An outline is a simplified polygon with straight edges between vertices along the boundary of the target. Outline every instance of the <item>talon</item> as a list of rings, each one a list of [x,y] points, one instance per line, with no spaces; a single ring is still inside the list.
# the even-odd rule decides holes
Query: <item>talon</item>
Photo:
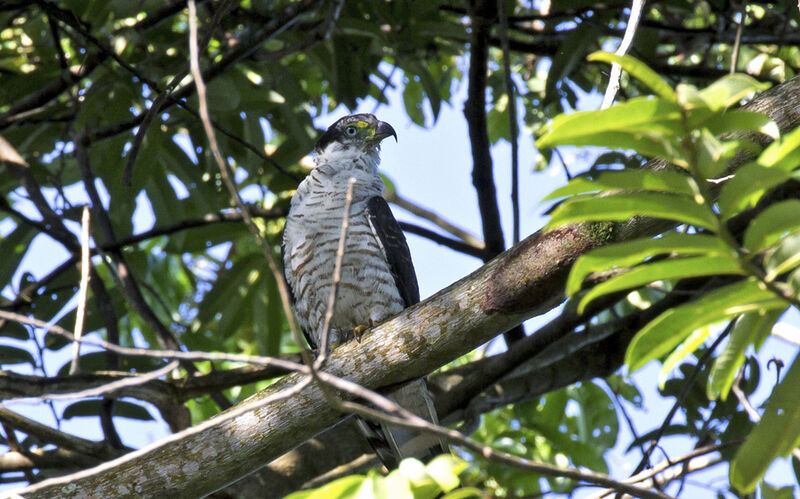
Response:
[[[348,331],[345,335],[345,341],[349,341],[349,340],[354,337],[359,344],[364,333],[375,325],[373,321],[370,317],[368,325],[358,325]]]

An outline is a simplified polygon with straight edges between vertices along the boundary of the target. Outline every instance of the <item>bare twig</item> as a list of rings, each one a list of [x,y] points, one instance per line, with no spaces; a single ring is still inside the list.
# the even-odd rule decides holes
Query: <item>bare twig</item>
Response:
[[[482,260],[487,262],[505,250],[505,245],[493,173],[493,162],[491,154],[486,112],[486,96],[489,47],[493,20],[496,16],[496,3],[490,0],[471,2],[470,13],[471,25],[470,46],[470,59],[468,75],[468,96],[464,106],[464,113],[467,123],[473,161],[472,182],[477,195],[486,252]],[[507,346],[525,337],[524,327],[520,325],[504,333],[503,336]]]
[[[746,24],[747,16],[747,2],[743,1],[739,10],[739,16],[734,43],[731,54],[731,60],[729,72],[730,75],[735,74],[738,63],[744,25]]]
[[[436,435],[453,443],[466,447],[488,459],[528,471],[542,474],[548,476],[563,477],[608,487],[640,497],[655,499],[664,499],[668,496],[614,480],[605,475],[576,469],[564,468],[548,464],[535,462],[495,450],[490,447],[478,443],[458,432],[432,423],[414,414],[382,395],[350,381],[320,371],[319,378],[331,386],[349,393],[367,401],[382,409],[385,413],[354,402],[338,401],[338,409],[382,422],[413,429]]]
[[[349,225],[349,219],[353,193],[353,189],[356,179],[352,176],[348,182],[343,212],[339,239],[329,298],[323,325],[319,348],[319,353],[314,365],[314,369],[319,369],[324,363],[327,356],[329,344],[329,334],[331,322],[333,318],[341,274],[342,263],[345,251],[347,233]]]
[[[615,54],[621,56],[625,55],[628,51],[632,43],[639,23],[645,0],[633,0],[627,25],[621,42]],[[620,86],[621,66],[617,63],[613,63],[608,85],[601,105],[601,109],[605,109],[611,106],[618,91]]]
[[[505,11],[505,0],[497,0],[497,7],[500,24],[500,36],[502,51],[502,57],[504,69],[504,79],[508,105],[509,126],[511,149],[511,196],[513,220],[513,244],[517,244],[520,240],[520,213],[519,190],[518,128],[516,109],[516,93],[511,75],[510,54],[508,39],[508,17]]]
[[[9,410],[0,403],[0,421],[24,433],[37,437],[40,441],[56,445],[85,455],[108,459],[115,457],[121,453],[107,447],[103,442],[96,442],[69,434],[52,428]]]
[[[163,90],[160,90],[157,85],[152,89],[159,93],[144,115],[135,136],[130,149],[128,150],[122,178],[123,185],[130,186],[132,181],[134,165],[145,135],[154,118],[158,115],[162,107],[171,96],[171,93],[174,89],[189,73],[190,69],[188,65],[176,74]],[[207,46],[215,28],[219,23],[224,12],[226,12],[231,0],[223,0],[217,8],[211,21],[206,34],[200,44],[203,48]]]
[[[70,367],[69,374],[73,375],[78,372],[79,368],[80,350],[80,340],[82,336],[84,323],[88,290],[90,262],[89,234],[90,228],[90,211],[88,205],[82,209],[81,245],[81,263],[80,267],[81,277],[79,290],[74,333],[76,340],[73,347],[73,353],[72,362]]]
[[[398,223],[403,231],[417,235],[428,239],[433,242],[451,249],[458,252],[484,260],[485,260],[488,252],[484,249],[479,249],[467,243],[445,236],[427,228],[409,222],[399,221]]]
[[[689,393],[697,377],[703,368],[705,364],[710,358],[716,348],[730,333],[736,321],[732,320],[725,329],[715,340],[699,359],[689,378],[684,381],[682,389],[653,439],[651,445],[643,455],[632,475],[633,476],[642,471],[646,466],[653,451],[664,434],[671,421],[678,409]]]
[[[496,4],[488,0],[474,2],[471,11],[472,30],[470,42],[470,53],[468,97],[464,107],[464,114],[467,122],[473,161],[472,181],[477,194],[482,223],[484,242],[491,258],[503,251],[505,246],[493,174],[493,165],[487,128],[486,107],[486,97],[488,62],[489,37]]]
[[[395,190],[385,189],[383,193],[384,198],[389,202],[396,205],[413,214],[430,222],[468,244],[476,249],[483,250],[485,246],[484,242],[479,239],[466,230],[458,226],[447,220],[440,215],[408,199],[403,197]]]
[[[35,403],[50,400],[69,400],[79,398],[100,397],[122,389],[146,383],[165,375],[179,367],[179,361],[174,361],[161,368],[136,376],[127,377],[122,379],[104,384],[98,387],[72,392],[60,394],[46,394],[38,397],[6,399],[5,403]]]
[[[291,308],[290,295],[283,275],[272,254],[272,250],[262,236],[259,230],[252,220],[231,177],[228,167],[219,150],[214,130],[212,126],[206,100],[206,88],[199,65],[197,42],[197,32],[196,9],[194,0],[188,0],[190,37],[189,43],[190,53],[191,71],[197,90],[201,118],[213,156],[217,164],[224,183],[241,214],[244,221],[263,253],[276,282],[284,312],[286,316],[293,335],[298,345],[302,345],[303,341],[299,326]],[[309,352],[303,348],[302,352],[304,363],[311,366],[313,362]]]
[[[224,353],[192,352],[185,352],[178,350],[152,350],[140,348],[123,347],[119,345],[100,340],[81,338],[79,342],[85,345],[93,345],[123,355],[156,358],[161,358],[171,360],[244,362],[258,365],[275,367],[289,371],[308,372],[306,367],[302,364],[279,358]],[[77,341],[73,334],[60,326],[12,312],[0,310],[0,318],[11,320],[43,329],[63,337],[70,341]]]

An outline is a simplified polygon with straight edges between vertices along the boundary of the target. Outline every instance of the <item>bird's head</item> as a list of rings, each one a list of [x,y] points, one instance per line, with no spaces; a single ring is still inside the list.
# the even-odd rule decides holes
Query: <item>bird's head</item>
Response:
[[[315,150],[318,154],[324,152],[334,143],[338,149],[354,149],[366,152],[373,152],[379,150],[380,142],[391,135],[397,141],[397,135],[392,126],[385,122],[379,120],[372,114],[364,113],[346,116],[340,119],[330,126],[326,132],[321,136],[316,145]]]

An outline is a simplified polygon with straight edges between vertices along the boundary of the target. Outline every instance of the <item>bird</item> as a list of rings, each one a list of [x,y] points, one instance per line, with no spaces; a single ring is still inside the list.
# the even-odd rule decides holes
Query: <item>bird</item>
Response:
[[[401,229],[382,195],[384,184],[377,171],[380,160],[380,144],[385,138],[397,136],[393,127],[370,114],[362,113],[345,116],[335,122],[319,137],[313,152],[314,168],[299,185],[291,200],[282,239],[282,260],[286,280],[293,299],[299,325],[312,349],[320,348],[333,278],[348,188],[353,178],[350,212],[337,295],[328,333],[329,346],[335,347],[355,337],[360,341],[360,332],[393,316],[419,301],[419,288],[408,245]],[[387,469],[394,469],[403,458],[413,457],[425,462],[449,450],[438,437],[395,426],[378,424],[356,417],[357,424]],[[387,396],[404,408],[434,423],[438,422],[432,399],[424,380],[420,378],[404,384],[390,392]]]

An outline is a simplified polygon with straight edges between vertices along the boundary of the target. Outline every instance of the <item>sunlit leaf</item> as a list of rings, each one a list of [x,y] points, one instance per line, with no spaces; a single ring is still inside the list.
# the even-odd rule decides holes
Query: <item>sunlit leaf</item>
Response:
[[[701,327],[692,332],[680,345],[671,352],[664,361],[660,370],[658,382],[659,388],[663,390],[669,374],[685,357],[695,352],[705,341],[711,333],[711,327]]]
[[[796,128],[785,135],[778,141],[771,143],[756,160],[760,165],[776,168],[788,172],[793,170],[800,166],[800,128]]]
[[[765,82],[761,82],[750,76],[739,73],[725,76],[699,92],[698,96],[707,106],[713,110],[720,110],[739,103],[744,98],[754,92],[762,91],[768,89],[771,85]]]
[[[640,190],[690,195],[694,195],[698,190],[694,184],[694,180],[684,172],[671,170],[665,170],[657,172],[648,170],[622,170],[616,171],[602,172],[590,180],[584,177],[578,177],[570,181],[567,185],[557,189],[542,200],[547,200],[570,195],[592,192],[620,190],[636,191]]]
[[[769,168],[756,163],[750,163],[737,169],[735,175],[723,185],[718,201],[719,209],[724,220],[744,210],[754,207],[764,194],[773,187],[791,179],[789,174],[777,168]]]
[[[691,277],[744,273],[736,258],[719,255],[713,256],[698,256],[669,259],[640,265],[592,287],[581,299],[578,305],[578,312],[582,313],[586,306],[593,300],[604,295],[645,285],[655,281],[679,279]]]
[[[362,475],[350,475],[336,480],[316,489],[294,492],[283,499],[317,499],[340,498],[349,498],[356,497],[356,493],[366,478]]]
[[[757,253],[777,242],[784,234],[800,230],[800,200],[790,199],[771,205],[762,212],[750,223],[745,232],[744,245],[750,252]]]
[[[636,98],[604,110],[579,112],[555,117],[544,133],[535,143],[538,148],[552,147],[559,145],[599,145],[613,147],[638,149],[631,147],[637,134],[647,134],[653,136],[660,134],[669,134],[673,136],[682,136],[685,131],[680,121],[680,110],[675,104],[662,99],[650,98]],[[618,132],[618,135],[612,135],[608,132]]]
[[[657,95],[665,100],[675,101],[675,96],[674,91],[667,81],[660,77],[661,76],[639,60],[629,55],[621,56],[607,52],[599,51],[591,54],[586,59],[590,61],[599,61],[618,64],[633,77],[644,84]]]
[[[695,164],[698,171],[703,178],[714,178],[726,170],[731,159],[742,149],[740,142],[732,141],[723,141],[719,139],[706,129],[702,129],[699,139],[696,143],[697,153]]]
[[[638,332],[630,344],[626,353],[626,361],[631,372],[637,370],[651,360],[657,359],[670,352],[696,329],[732,318],[743,313],[781,309],[786,308],[786,303],[767,290],[763,289],[755,279],[750,278],[719,288],[691,302],[664,312]]]
[[[717,225],[717,219],[713,212],[706,206],[696,203],[692,198],[660,193],[645,192],[618,194],[602,197],[587,195],[570,198],[556,208],[547,227],[551,228],[569,223],[593,221],[624,221],[636,216],[644,216],[671,220],[714,230]]]
[[[647,259],[662,254],[689,255],[704,255],[709,256],[730,254],[730,249],[718,238],[710,235],[677,233],[673,232],[656,239],[639,239],[609,245],[594,249],[578,258],[571,270],[566,287],[567,294],[571,296],[579,290],[583,281],[589,274],[615,268],[624,268],[638,264]]]
[[[713,113],[705,120],[699,123],[694,123],[690,121],[691,126],[696,128],[703,127],[707,128],[712,134],[717,135],[735,131],[752,131],[759,132],[775,140],[780,137],[780,131],[777,124],[767,116],[762,113],[740,109],[727,110],[723,113]]]
[[[772,251],[768,252],[764,263],[767,273],[765,277],[768,281],[774,280],[779,275],[789,271],[794,268],[800,265],[800,230],[780,241],[777,247]]]

